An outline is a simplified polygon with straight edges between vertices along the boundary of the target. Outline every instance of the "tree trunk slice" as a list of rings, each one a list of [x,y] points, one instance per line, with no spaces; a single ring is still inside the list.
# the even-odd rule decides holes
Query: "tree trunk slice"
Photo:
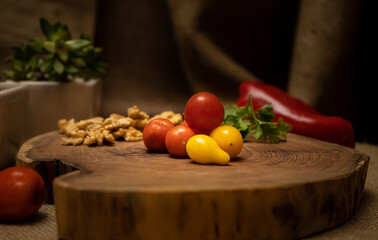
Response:
[[[35,137],[26,142],[19,151],[17,165],[26,165],[37,170],[43,177],[50,188],[53,178],[53,194],[55,202],[59,237],[63,239],[191,239],[289,239],[302,237],[338,226],[352,217],[358,208],[365,184],[369,160],[368,156],[353,149],[292,134],[289,134],[287,141],[278,144],[258,143],[251,140],[245,143],[241,155],[226,166],[197,164],[188,159],[174,158],[165,153],[148,153],[142,142],[120,142],[100,147],[76,146],[64,146],[60,144],[61,135],[56,131]]]

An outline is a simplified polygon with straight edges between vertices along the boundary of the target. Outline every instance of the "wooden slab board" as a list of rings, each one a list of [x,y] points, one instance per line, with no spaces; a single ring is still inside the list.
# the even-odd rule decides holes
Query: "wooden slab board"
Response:
[[[287,141],[277,144],[260,143],[249,141],[244,144],[243,150],[239,157],[225,166],[196,164],[189,159],[172,158],[168,153],[148,153],[142,142],[120,142],[100,147],[76,146],[64,146],[60,144],[61,135],[57,132],[51,132],[28,140],[21,148],[18,155],[17,164],[34,168],[43,176],[49,189],[50,197],[54,196],[59,237],[63,239],[162,239],[166,240],[189,239],[289,239],[302,237],[338,226],[351,218],[358,208],[363,191],[370,157],[350,148],[289,134]]]

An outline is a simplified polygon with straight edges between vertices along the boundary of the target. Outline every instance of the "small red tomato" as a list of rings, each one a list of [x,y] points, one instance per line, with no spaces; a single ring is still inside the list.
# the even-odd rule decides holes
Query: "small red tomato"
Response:
[[[184,111],[184,115],[186,123],[197,133],[203,133],[207,134],[220,125],[223,121],[225,112],[224,107],[221,101],[214,94],[207,92],[200,92],[193,95],[187,102]]]
[[[186,148],[186,144],[189,139],[190,138],[196,134],[191,128],[185,125],[178,125],[168,131],[168,132],[165,139],[165,144],[169,153],[177,157],[186,157],[187,155]]]
[[[36,213],[42,205],[45,197],[45,185],[43,180],[39,174],[30,168],[24,167],[10,167],[0,171],[0,219],[13,221],[26,219]]]
[[[173,123],[167,119],[160,118],[156,118],[156,119],[151,120],[145,127],[143,131],[143,140],[146,147],[148,149],[151,151],[158,152],[163,152],[167,150],[165,144],[165,137],[168,131],[174,127]]]

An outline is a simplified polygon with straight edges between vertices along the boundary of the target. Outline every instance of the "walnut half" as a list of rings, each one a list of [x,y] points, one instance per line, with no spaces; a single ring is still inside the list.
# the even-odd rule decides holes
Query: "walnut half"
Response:
[[[178,113],[174,113],[173,111],[163,111],[163,112],[154,116],[150,119],[150,121],[156,118],[162,118],[170,120],[174,125],[177,125],[183,122],[183,118],[182,114]]]
[[[93,145],[102,146],[106,142],[114,142],[114,141],[122,138],[126,141],[139,141],[143,140],[143,135],[142,131],[150,120],[160,117],[170,120],[173,124],[178,125],[183,121],[183,117],[181,114],[170,111],[165,111],[157,115],[150,119],[148,114],[142,111],[135,105],[127,109],[127,117],[124,115],[116,113],[110,114],[108,118],[104,118],[99,116],[97,117],[81,120],[77,122],[73,119],[68,120],[66,119],[62,119],[58,121],[58,128],[61,133],[67,136],[66,138],[61,138],[61,143],[65,145]]]

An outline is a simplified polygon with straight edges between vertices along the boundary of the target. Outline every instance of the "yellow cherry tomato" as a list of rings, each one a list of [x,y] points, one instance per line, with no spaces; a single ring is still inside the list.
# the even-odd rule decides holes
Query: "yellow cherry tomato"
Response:
[[[227,164],[230,160],[230,156],[224,151],[219,147],[215,140],[207,135],[202,134],[198,134],[191,137],[186,144],[186,150],[188,155],[193,161],[206,164],[209,163],[214,163],[223,165]]]
[[[230,155],[230,158],[233,158],[237,156],[241,151],[243,147],[243,138],[241,134],[235,127],[231,126],[224,125],[216,128],[210,133],[210,137],[214,139],[217,143],[221,149],[222,149]]]

